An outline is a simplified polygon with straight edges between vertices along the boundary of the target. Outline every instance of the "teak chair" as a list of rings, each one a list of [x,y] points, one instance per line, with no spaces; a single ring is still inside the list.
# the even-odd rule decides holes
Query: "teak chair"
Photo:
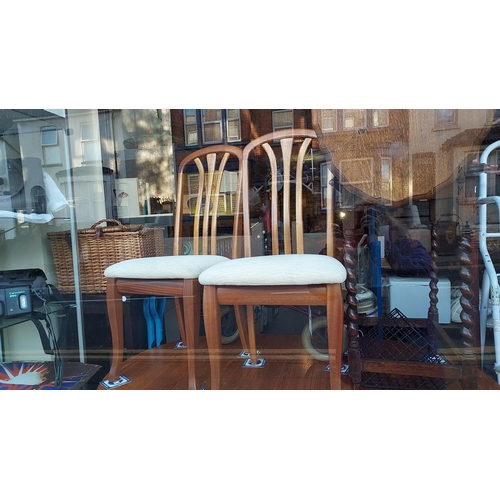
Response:
[[[314,131],[305,129],[290,129],[268,134],[251,141],[243,150],[242,190],[244,239],[244,258],[236,259],[216,265],[200,274],[199,281],[204,287],[203,310],[211,370],[211,389],[218,389],[220,385],[220,367],[221,331],[220,305],[246,306],[247,325],[238,323],[239,332],[249,341],[249,359],[245,364],[257,367],[263,365],[257,354],[253,306],[262,305],[315,305],[326,306],[329,348],[330,384],[332,389],[340,389],[343,321],[343,301],[341,284],[347,278],[343,264],[334,258],[333,188],[328,182],[326,214],[327,218],[326,255],[304,254],[302,208],[303,204],[302,185],[304,159],[317,135]],[[249,203],[249,161],[252,155],[254,162],[254,169],[263,175],[267,170],[270,187],[272,255],[251,256],[250,208]],[[293,203],[291,193],[291,185],[295,184],[295,248],[292,242]],[[265,161],[261,163],[253,156],[256,151],[267,153]]]
[[[112,381],[117,380],[121,373],[124,343],[123,338],[123,316],[122,295],[141,295],[167,297],[174,297],[178,323],[181,339],[186,348],[188,368],[189,388],[196,389],[194,350],[199,340],[202,288],[198,280],[200,273],[211,266],[229,260],[226,256],[217,255],[217,219],[221,215],[219,207],[224,205],[226,194],[221,192],[223,174],[231,163],[237,166],[238,176],[238,186],[235,207],[239,205],[242,156],[241,148],[225,145],[216,145],[195,151],[181,161],[178,170],[177,195],[174,225],[174,238],[173,255],[125,260],[108,267],[105,271],[107,282],[106,299],[111,330],[113,351],[111,368],[106,378]],[[195,198],[190,197],[190,201],[196,200],[194,208],[185,209],[191,206],[187,201],[186,172],[195,164],[198,175],[196,181],[198,188]],[[192,238],[189,242],[192,247],[192,255],[182,255],[183,233],[187,229],[183,225],[187,209],[189,221],[192,225]],[[238,211],[236,207],[236,217],[231,256],[237,256],[238,247],[235,242],[236,233],[241,224],[238,220]]]

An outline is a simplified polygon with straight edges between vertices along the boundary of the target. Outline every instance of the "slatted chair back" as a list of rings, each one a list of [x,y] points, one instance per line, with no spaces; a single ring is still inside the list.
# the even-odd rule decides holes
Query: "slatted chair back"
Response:
[[[233,235],[231,242],[231,249],[227,257],[235,258],[240,256],[240,247],[237,240],[242,223],[240,214],[241,196],[241,179],[242,149],[234,146],[226,145],[215,145],[193,152],[181,161],[178,170],[177,193],[177,205],[175,213],[173,255],[182,255],[184,234],[183,227],[186,214],[192,224],[192,232],[189,237],[192,245],[192,253],[196,255],[216,255],[218,251],[217,234],[218,220],[220,216],[234,216]],[[192,183],[187,179],[190,172],[195,174],[191,177]],[[229,172],[233,174],[227,183]],[[197,188],[195,194],[193,186]],[[187,214],[184,211],[188,207]]]
[[[250,169],[264,181],[259,192],[268,191],[270,216],[267,228],[271,235],[272,254],[304,253],[303,177],[307,155],[311,153],[312,144],[317,137],[313,130],[305,129],[289,129],[264,135],[250,142],[243,150],[243,185],[242,189],[244,237],[244,253],[246,257],[251,256],[250,208],[249,199],[250,188],[249,183]],[[326,213],[326,254],[334,257],[333,188],[326,189],[325,209]],[[333,177],[332,171],[328,168],[326,181],[328,188]]]

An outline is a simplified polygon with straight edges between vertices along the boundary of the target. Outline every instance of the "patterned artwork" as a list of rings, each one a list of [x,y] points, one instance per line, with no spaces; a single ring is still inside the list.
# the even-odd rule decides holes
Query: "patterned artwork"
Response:
[[[9,362],[7,363],[0,363],[0,390],[60,390],[79,389],[85,384],[100,367],[99,365],[92,365],[75,362],[65,362],[63,379],[61,387],[56,387],[54,380],[55,375],[53,362]]]

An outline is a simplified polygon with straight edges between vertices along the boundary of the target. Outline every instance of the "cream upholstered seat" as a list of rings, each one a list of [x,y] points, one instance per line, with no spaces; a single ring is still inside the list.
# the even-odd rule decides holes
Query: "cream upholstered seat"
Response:
[[[204,321],[211,368],[211,389],[220,389],[221,369],[220,351],[221,347],[220,305],[246,306],[247,321],[237,317],[238,327],[242,340],[248,336],[250,362],[246,366],[263,366],[258,363],[253,306],[264,305],[317,305],[326,306],[330,370],[330,386],[335,389],[341,389],[340,377],[343,333],[343,301],[341,285],[346,280],[346,271],[342,263],[334,258],[333,187],[330,183],[333,174],[328,170],[325,203],[326,233],[326,255],[304,254],[302,205],[302,184],[304,159],[316,137],[314,130],[290,129],[265,135],[249,143],[243,151],[242,188],[244,240],[244,257],[215,265],[200,274],[199,281],[204,287],[203,306]],[[251,243],[249,193],[250,157],[254,170],[259,172],[260,178],[269,178],[269,185],[263,191],[270,196],[262,205],[270,207],[270,223],[267,229],[271,236],[272,255],[251,256]],[[295,223],[296,241],[292,244],[292,219]],[[295,189],[295,203],[291,202],[293,195],[292,185]],[[256,154],[257,150],[265,152],[260,157]]]
[[[104,273],[107,278],[149,279],[197,279],[202,272],[213,265],[230,260],[226,257],[217,255],[179,255],[177,256],[168,256],[150,257],[131,259],[117,263],[107,268]]]
[[[220,196],[227,196],[221,190],[223,174],[231,168],[238,172],[238,179],[241,179],[242,149],[233,146],[217,145],[195,151],[181,161],[178,171],[177,195],[174,229],[174,240],[173,255],[132,259],[119,262],[104,270],[107,281],[107,305],[112,337],[113,351],[112,365],[106,378],[114,382],[121,374],[123,351],[123,314],[122,295],[141,295],[165,297],[174,297],[179,329],[183,343],[186,347],[188,370],[188,388],[196,389],[194,349],[198,343],[200,325],[202,288],[198,280],[200,273],[215,264],[231,260],[226,256],[218,255],[217,236],[217,222],[220,215],[219,207],[225,204],[218,203]],[[196,203],[194,209],[184,210],[188,203],[184,203],[186,175],[187,171],[197,173],[197,182],[191,184],[199,186],[195,197]],[[193,255],[182,255],[183,235],[190,226],[192,228],[189,237]],[[237,232],[240,225],[237,212],[232,241],[231,257],[238,256]],[[239,205],[240,190],[238,181],[235,206]]]
[[[346,271],[344,266],[337,260],[325,255],[299,254],[286,255],[282,254],[271,256],[260,256],[237,259],[218,264],[209,268],[200,275],[200,282],[204,285],[266,286],[279,285],[301,285],[335,283],[343,283],[346,278]]]

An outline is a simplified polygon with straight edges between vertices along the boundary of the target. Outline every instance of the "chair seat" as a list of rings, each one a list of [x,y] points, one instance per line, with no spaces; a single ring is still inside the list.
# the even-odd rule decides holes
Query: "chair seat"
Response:
[[[167,256],[136,258],[122,261],[112,265],[105,269],[104,274],[107,278],[148,279],[196,279],[205,270],[211,266],[229,261],[229,259],[225,257],[217,255],[182,255],[178,256]]]
[[[336,259],[325,255],[303,254],[294,254],[290,255],[275,255],[241,258],[227,261],[208,268],[199,275],[199,282],[203,285],[267,286],[280,285],[305,285],[343,283],[346,279],[346,270],[342,263]]]

